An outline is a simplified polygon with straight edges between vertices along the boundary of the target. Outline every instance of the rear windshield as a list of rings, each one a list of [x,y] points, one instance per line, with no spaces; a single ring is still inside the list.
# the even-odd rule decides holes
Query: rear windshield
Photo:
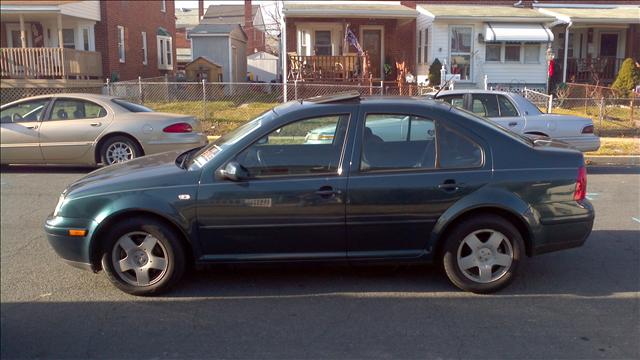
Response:
[[[134,103],[121,99],[112,99],[111,101],[131,112],[153,112],[153,110],[142,105]]]

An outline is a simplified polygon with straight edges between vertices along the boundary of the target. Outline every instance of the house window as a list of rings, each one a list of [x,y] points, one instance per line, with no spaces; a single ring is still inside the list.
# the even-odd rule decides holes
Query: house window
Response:
[[[490,62],[500,62],[501,60],[502,44],[500,43],[486,43],[486,48],[485,61]]]
[[[166,0],[161,0],[161,10],[162,12],[166,12]]]
[[[427,27],[424,31],[424,50],[423,63],[427,63],[428,59],[429,52],[428,48],[429,44],[429,30]]]
[[[75,34],[74,29],[63,29],[63,46],[64,48],[75,49]]]
[[[299,40],[298,42],[300,45],[299,54],[305,56],[305,55],[309,55],[309,33],[303,30],[302,31],[298,31],[298,36]]]
[[[420,64],[422,63],[422,30],[419,30],[418,33],[418,39],[417,58],[417,63]]]
[[[450,32],[450,65],[452,74],[459,74],[461,80],[470,80],[471,67],[472,37],[473,28],[466,26],[452,26]]]
[[[172,38],[168,36],[162,36],[158,35],[157,38],[158,60],[158,68],[165,70],[173,70],[172,57]]]
[[[509,43],[505,44],[505,61],[508,62],[520,62],[520,56],[521,44],[517,43],[516,44],[512,43]]]
[[[527,64],[531,64],[540,63],[540,44],[525,44],[524,47],[524,62]]]
[[[332,55],[331,31],[322,30],[324,31],[315,31],[315,55]]]
[[[117,26],[118,36],[118,48],[119,62],[124,64],[125,60],[125,31],[123,26]]]
[[[147,41],[147,37],[146,32],[142,32],[141,34],[142,38],[142,46],[143,58],[143,62],[142,60],[143,65],[147,65],[148,63],[148,54]]]

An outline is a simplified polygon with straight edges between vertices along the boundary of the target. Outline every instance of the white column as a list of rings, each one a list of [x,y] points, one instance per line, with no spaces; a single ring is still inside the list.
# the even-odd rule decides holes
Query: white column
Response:
[[[19,14],[20,30],[21,48],[26,48],[27,46],[26,32],[25,30],[24,23],[24,19],[23,14]]]
[[[564,56],[563,63],[563,83],[566,83],[567,77],[568,51],[569,40],[570,28],[572,26],[572,22],[569,22],[566,27],[565,32]]]
[[[281,39],[282,45],[281,49],[282,67],[283,94],[283,98],[284,102],[288,102],[287,95],[287,69],[288,55],[287,50],[286,23],[285,16],[286,15],[282,14],[281,33]]]
[[[64,47],[63,42],[63,37],[62,20],[62,16],[60,13],[57,15],[57,19],[58,37],[58,44],[60,48],[63,48]]]

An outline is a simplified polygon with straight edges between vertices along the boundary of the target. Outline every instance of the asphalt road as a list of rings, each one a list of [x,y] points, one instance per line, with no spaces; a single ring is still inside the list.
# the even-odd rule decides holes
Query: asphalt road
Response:
[[[66,185],[86,173],[87,168],[11,168],[1,174],[1,272],[1,358],[275,358],[538,358],[640,358],[640,168],[590,168],[588,191],[598,213],[594,230],[584,247],[529,259],[524,273],[512,286],[498,294],[485,296],[463,293],[452,287],[437,268],[426,266],[395,268],[356,268],[328,266],[232,266],[214,267],[196,272],[171,294],[156,298],[135,298],[113,288],[104,275],[74,269],[61,262],[47,243],[41,225]]]

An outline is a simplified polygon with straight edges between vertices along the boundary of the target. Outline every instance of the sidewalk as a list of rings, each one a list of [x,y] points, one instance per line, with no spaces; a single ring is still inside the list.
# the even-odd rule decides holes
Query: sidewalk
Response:
[[[620,155],[616,156],[602,155],[585,155],[585,163],[589,166],[640,166],[640,155]]]

